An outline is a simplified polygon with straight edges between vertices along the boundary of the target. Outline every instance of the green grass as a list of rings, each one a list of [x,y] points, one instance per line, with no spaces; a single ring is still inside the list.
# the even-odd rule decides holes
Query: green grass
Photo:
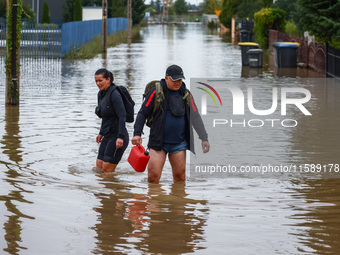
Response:
[[[77,51],[75,47],[72,48],[70,52],[65,55],[65,59],[90,59],[103,52],[102,37],[100,36],[96,36],[98,37],[93,38],[93,40],[81,46]],[[114,47],[122,43],[127,43],[127,30],[111,35],[110,34],[107,38],[107,47],[110,48],[110,47]],[[136,26],[132,28],[132,38],[137,35],[139,35],[140,27]]]

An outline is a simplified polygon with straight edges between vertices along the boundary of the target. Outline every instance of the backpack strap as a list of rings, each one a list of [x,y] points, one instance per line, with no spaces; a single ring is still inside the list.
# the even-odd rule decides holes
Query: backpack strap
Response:
[[[162,113],[162,117],[164,114],[163,106],[164,98],[164,93],[163,88],[159,81],[156,81],[154,87],[155,85],[156,90],[154,102],[154,106],[152,114],[147,118],[146,125],[149,127],[151,127],[151,123],[152,124],[155,112],[159,109],[161,109]],[[185,89],[183,100],[185,100],[188,107],[190,108],[191,99],[190,97],[190,93],[188,89]]]
[[[155,96],[154,106],[152,114],[148,117],[146,124],[147,126],[151,127],[151,123],[152,124],[155,112],[160,108],[162,112],[162,116],[163,114],[163,108],[164,94],[163,89],[159,81],[158,80],[155,84],[156,91]]]
[[[156,85],[156,95],[154,107],[154,111],[153,113],[161,107],[162,111],[163,110],[161,106],[163,105],[164,98],[164,94],[163,89],[160,83],[161,82],[156,82],[155,87]]]
[[[183,95],[183,100],[185,100],[187,104],[187,105],[190,109],[190,101],[191,101],[190,97],[190,93],[188,89],[185,89],[184,96]]]

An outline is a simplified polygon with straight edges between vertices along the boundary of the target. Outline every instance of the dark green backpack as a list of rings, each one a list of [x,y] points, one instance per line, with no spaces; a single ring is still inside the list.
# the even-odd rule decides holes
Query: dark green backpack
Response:
[[[154,107],[152,114],[148,117],[146,121],[146,125],[150,128],[153,121],[153,118],[156,111],[160,108],[161,108],[163,115],[163,107],[161,107],[163,103],[164,99],[164,94],[162,86],[158,80],[155,80],[150,82],[146,85],[145,90],[143,96],[143,102],[146,97],[149,91],[154,87],[156,88]],[[186,88],[183,98],[184,101],[185,99],[188,106],[189,108],[190,106],[190,94],[188,90]]]

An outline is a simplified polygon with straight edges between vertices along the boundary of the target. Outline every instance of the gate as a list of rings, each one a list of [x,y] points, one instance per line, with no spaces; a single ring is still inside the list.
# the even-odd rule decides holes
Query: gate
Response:
[[[340,50],[338,50],[327,45],[327,76],[336,78],[340,78]]]

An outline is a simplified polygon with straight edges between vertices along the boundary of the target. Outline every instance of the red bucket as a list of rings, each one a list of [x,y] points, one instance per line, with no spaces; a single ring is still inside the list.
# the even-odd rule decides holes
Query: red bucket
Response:
[[[149,153],[149,152],[144,150],[146,149],[141,145],[137,145],[132,148],[128,158],[128,161],[133,168],[138,172],[144,172],[150,158]]]

